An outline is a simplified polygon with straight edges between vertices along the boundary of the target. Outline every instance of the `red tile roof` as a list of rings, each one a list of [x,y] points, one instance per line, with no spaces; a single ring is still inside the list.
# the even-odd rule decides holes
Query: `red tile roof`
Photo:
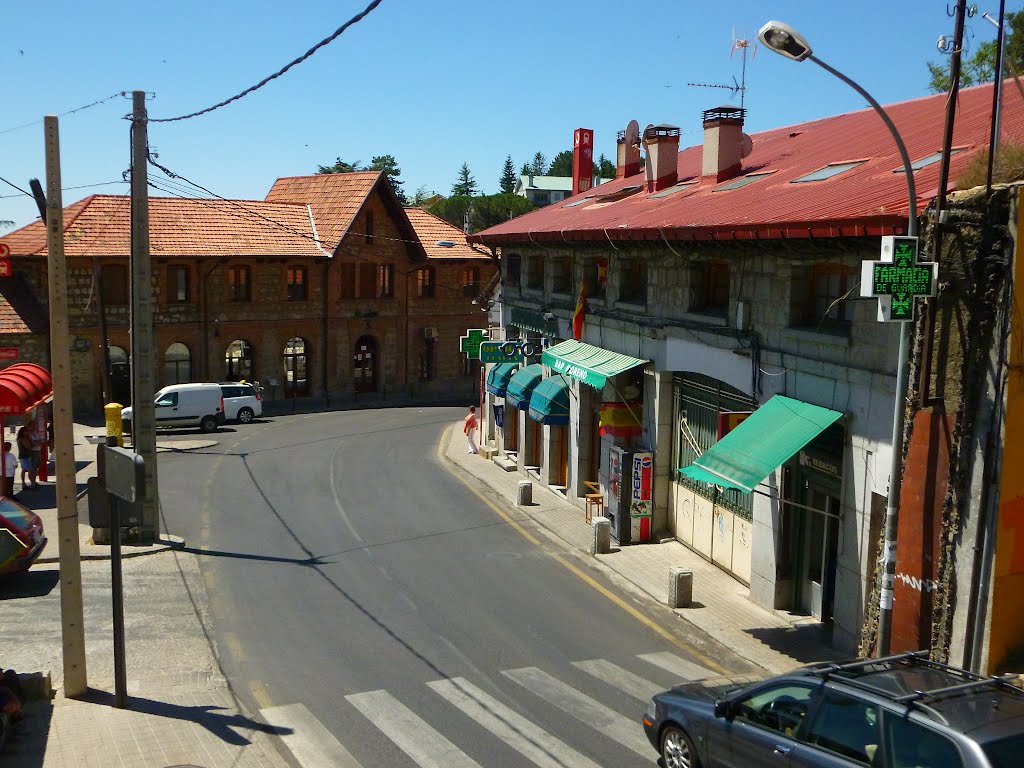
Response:
[[[49,327],[46,310],[33,294],[28,286],[20,276],[0,279],[0,334],[48,333]]]
[[[381,175],[379,171],[369,171],[279,178],[265,197],[268,202],[284,202],[299,203],[312,206],[322,244],[326,250],[333,252],[349,229],[362,206]]]
[[[316,243],[308,209],[303,205],[244,200],[157,198],[149,199],[151,256],[324,256]],[[64,211],[65,250],[66,256],[130,256],[130,198],[126,196],[93,195],[66,207]],[[47,255],[45,226],[39,221],[3,236],[3,241],[10,246],[13,255]]]
[[[644,182],[644,173],[609,182],[589,192],[540,209],[470,236],[469,241],[490,244],[526,241],[771,238],[893,233],[905,231],[908,203],[905,175],[892,172],[902,166],[895,143],[879,116],[871,108],[751,135],[754,150],[743,161],[743,173],[772,173],[739,189],[716,192],[713,179],[701,179],[702,146],[691,146],[678,154],[679,180],[692,179],[698,184],[664,197],[654,197],[642,191],[614,202],[595,201],[572,207],[565,205],[590,195],[611,193]],[[942,149],[946,93],[886,105],[886,109],[901,134],[912,163]],[[949,177],[951,186],[973,157],[987,148],[991,115],[992,84],[961,89],[952,146],[966,148],[952,157]],[[1010,80],[1006,83],[1001,123],[1002,139],[1024,143],[1024,99]],[[939,162],[914,172],[920,211],[937,193]],[[789,183],[831,163],[865,160],[863,164],[824,181]]]
[[[490,259],[490,252],[478,246],[474,247],[468,243],[464,232],[443,219],[423,209],[414,207],[406,207],[405,211],[429,259],[479,259],[486,260]],[[440,246],[437,242],[452,242],[454,246]]]

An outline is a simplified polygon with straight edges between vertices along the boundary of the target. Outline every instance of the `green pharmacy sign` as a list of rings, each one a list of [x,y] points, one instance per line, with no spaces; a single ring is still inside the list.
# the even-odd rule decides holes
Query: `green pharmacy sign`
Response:
[[[914,301],[917,296],[936,296],[938,277],[938,264],[934,262],[920,262],[919,257],[919,241],[917,237],[901,236],[883,236],[880,261],[862,261],[860,292],[861,297],[873,297],[878,299],[878,320],[886,322],[905,322],[914,320]]]
[[[480,345],[488,340],[489,336],[487,329],[467,329],[467,335],[460,337],[460,350],[464,353],[471,359],[480,359]]]

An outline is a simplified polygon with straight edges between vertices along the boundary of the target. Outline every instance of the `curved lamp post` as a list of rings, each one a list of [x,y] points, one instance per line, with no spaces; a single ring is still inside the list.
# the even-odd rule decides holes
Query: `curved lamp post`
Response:
[[[883,549],[883,575],[880,595],[877,652],[879,656],[888,655],[890,648],[899,505],[902,480],[902,443],[907,387],[909,323],[901,322],[900,327],[892,437],[892,456],[885,523],[885,541]],[[848,77],[814,56],[809,43],[798,31],[783,22],[769,21],[760,29],[758,37],[767,48],[794,61],[810,60],[854,89],[867,100],[884,122],[897,146],[903,163],[908,195],[908,212],[907,235],[917,236],[917,203],[913,169],[903,140],[891,119],[882,107],[865,89]]]

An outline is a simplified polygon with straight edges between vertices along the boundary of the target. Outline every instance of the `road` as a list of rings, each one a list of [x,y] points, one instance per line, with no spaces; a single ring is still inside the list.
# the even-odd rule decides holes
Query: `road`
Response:
[[[467,488],[438,455],[440,435],[463,414],[453,408],[403,408],[286,416],[222,430],[213,449],[161,456],[161,499],[167,526],[197,549],[212,611],[207,622],[229,681],[253,709],[290,722],[300,733],[319,732],[359,766],[399,766],[654,765],[657,756],[644,738],[638,717],[649,694],[688,678],[710,675],[682,638],[673,644],[564,566],[554,543],[533,544]],[[651,604],[646,609],[651,621],[668,622],[672,614]],[[287,744],[300,763],[310,744]]]

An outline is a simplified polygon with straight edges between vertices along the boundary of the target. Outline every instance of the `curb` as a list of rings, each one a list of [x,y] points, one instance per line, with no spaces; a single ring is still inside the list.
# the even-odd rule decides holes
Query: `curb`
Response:
[[[22,673],[17,675],[26,702],[40,700],[48,701],[53,699],[56,693],[52,686],[51,672],[47,670],[42,672]]]

